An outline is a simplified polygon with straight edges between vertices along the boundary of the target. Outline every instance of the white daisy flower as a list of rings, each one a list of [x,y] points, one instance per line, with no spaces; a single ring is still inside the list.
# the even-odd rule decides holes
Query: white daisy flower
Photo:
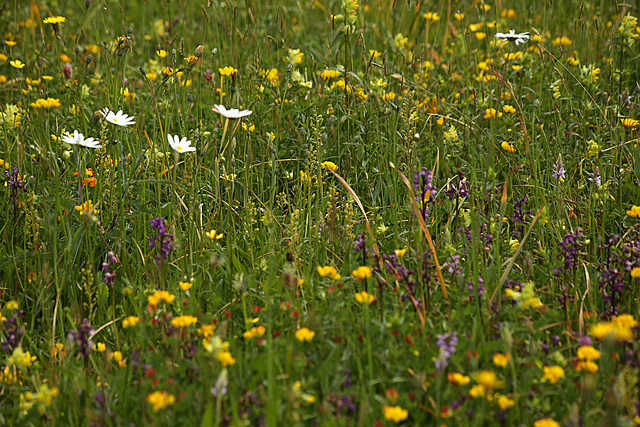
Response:
[[[245,110],[231,109],[227,110],[223,105],[215,105],[212,109],[213,111],[218,113],[227,118],[241,118],[252,114],[252,110]]]
[[[168,134],[168,140],[170,145],[172,149],[179,153],[187,152],[196,151],[196,148],[191,146],[191,142],[185,136],[180,140],[178,136],[173,136],[170,134]]]
[[[63,141],[69,144],[76,145],[84,146],[90,148],[102,148],[98,140],[96,140],[93,138],[84,138],[83,134],[75,130],[73,135],[67,134],[62,137],[62,141]]]
[[[504,41],[509,41],[514,42],[517,46],[521,43],[525,43],[530,40],[529,32],[521,33],[515,33],[515,30],[511,29],[509,33],[496,33],[496,37],[501,39]]]
[[[135,116],[129,116],[125,114],[120,109],[116,114],[108,108],[104,108],[101,113],[106,120],[111,123],[116,125],[125,127],[137,123],[133,120]]]

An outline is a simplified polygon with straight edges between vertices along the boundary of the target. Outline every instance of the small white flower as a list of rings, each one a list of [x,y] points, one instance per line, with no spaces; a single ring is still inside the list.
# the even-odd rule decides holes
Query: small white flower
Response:
[[[187,152],[196,151],[196,148],[191,146],[191,142],[185,136],[180,140],[178,136],[173,136],[170,134],[168,134],[168,140],[170,145],[176,152],[180,153]]]
[[[252,114],[252,110],[245,110],[231,109],[227,110],[224,106],[220,105],[215,105],[212,109],[213,111],[218,113],[227,118],[241,118]]]
[[[504,41],[509,41],[513,42],[517,45],[522,44],[520,43],[525,43],[530,40],[529,32],[521,33],[515,33],[515,30],[511,29],[509,33],[496,33],[496,37],[501,39]]]
[[[101,113],[106,120],[111,123],[116,125],[125,127],[137,123],[133,121],[134,117],[123,113],[120,109],[116,114],[108,108],[104,108]]]
[[[63,141],[69,144],[76,145],[84,146],[90,148],[102,148],[98,141],[93,138],[84,138],[83,134],[75,130],[73,135],[67,134],[62,137],[62,141]]]

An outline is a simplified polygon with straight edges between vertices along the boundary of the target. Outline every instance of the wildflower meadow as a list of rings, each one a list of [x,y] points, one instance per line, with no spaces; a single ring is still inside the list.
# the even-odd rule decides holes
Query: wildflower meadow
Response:
[[[299,426],[640,426],[640,31],[638,2],[570,0],[308,0],[6,0],[0,7],[0,376],[0,426]]]

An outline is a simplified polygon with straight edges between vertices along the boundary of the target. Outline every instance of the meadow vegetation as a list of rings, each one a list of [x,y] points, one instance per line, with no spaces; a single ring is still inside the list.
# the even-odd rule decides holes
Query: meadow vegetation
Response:
[[[0,166],[4,183],[0,188],[0,425],[269,425],[361,426],[412,425],[640,426],[640,149],[636,102],[640,101],[640,31],[637,8],[611,1],[353,0],[292,1],[282,0],[70,0],[8,0],[0,10]]]

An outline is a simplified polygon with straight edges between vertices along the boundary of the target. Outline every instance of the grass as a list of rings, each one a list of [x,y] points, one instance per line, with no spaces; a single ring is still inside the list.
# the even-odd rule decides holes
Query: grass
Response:
[[[639,277],[640,155],[636,114],[639,31],[632,6],[599,2],[404,2],[166,2],[150,0],[145,2],[8,2],[1,15],[4,41],[0,47],[0,165],[6,173],[0,204],[1,350],[0,423],[10,425],[417,425],[640,425]],[[502,42],[496,33],[530,32],[527,43]],[[196,151],[171,148],[168,134],[188,139]],[[252,113],[239,118],[212,110],[215,104]],[[75,130],[102,146],[96,149],[73,135]],[[130,126],[105,111],[133,116]]]

